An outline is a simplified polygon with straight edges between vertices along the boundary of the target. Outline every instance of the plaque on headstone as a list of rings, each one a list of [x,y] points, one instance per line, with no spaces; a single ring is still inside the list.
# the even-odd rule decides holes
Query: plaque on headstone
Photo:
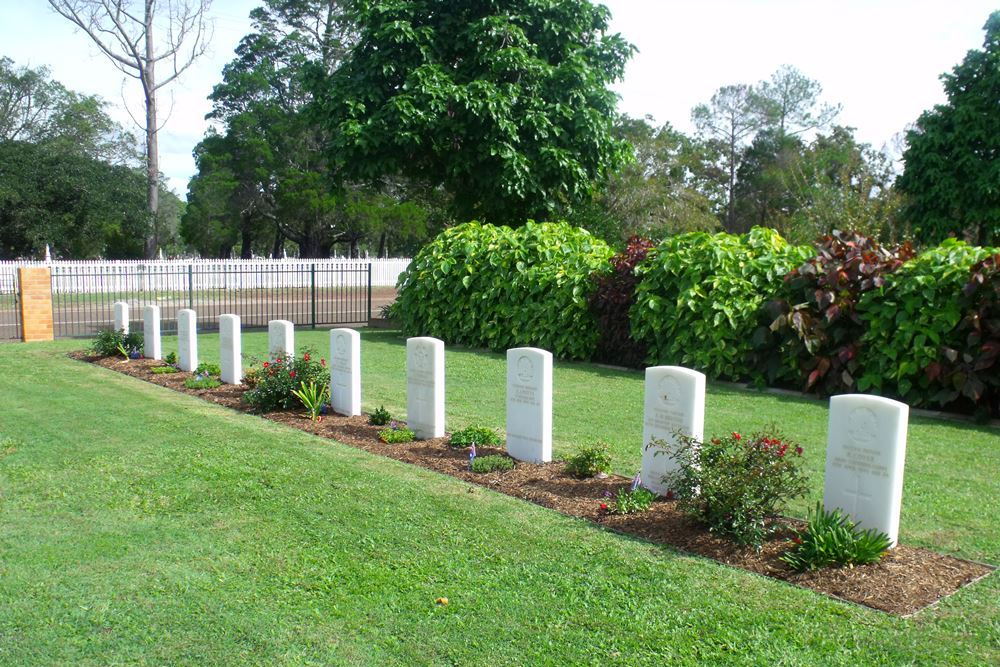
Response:
[[[143,352],[146,357],[151,359],[158,360],[162,359],[161,329],[160,324],[160,310],[159,306],[153,305],[146,305],[143,310],[143,333],[144,347]]]
[[[829,426],[825,473],[824,506],[828,511],[839,508],[863,530],[874,529],[887,534],[893,547],[897,543],[901,504],[909,406],[884,397],[850,394],[830,398]]]
[[[240,384],[242,380],[241,322],[240,317],[234,314],[224,314],[219,317],[220,337],[220,378],[222,382],[229,384]]]
[[[642,465],[641,470],[642,485],[655,493],[665,494],[670,488],[662,479],[677,470],[676,462],[668,454],[656,453],[660,448],[649,444],[655,439],[672,446],[677,445],[677,432],[692,437],[699,441],[703,441],[705,389],[705,376],[699,372],[678,366],[658,366],[645,369],[645,382]]]
[[[195,311],[190,309],[182,309],[177,312],[178,332],[178,366],[182,371],[194,372],[198,365],[197,330],[197,317]]]
[[[417,337],[407,339],[407,424],[418,439],[423,439],[443,437],[445,432],[444,342],[430,337]]]
[[[507,350],[506,425],[506,445],[509,455],[518,460],[536,463],[552,461],[552,381],[553,361],[552,354],[545,350],[534,348],[515,348]]]
[[[129,306],[127,302],[115,302],[113,305],[113,321],[114,331],[119,332],[129,333]]]
[[[349,416],[361,415],[360,340],[360,335],[357,330],[342,328],[330,330],[330,392],[332,409],[337,413]]]
[[[283,320],[271,320],[268,324],[269,355],[272,360],[282,357],[290,357],[294,356],[294,326],[292,322]]]

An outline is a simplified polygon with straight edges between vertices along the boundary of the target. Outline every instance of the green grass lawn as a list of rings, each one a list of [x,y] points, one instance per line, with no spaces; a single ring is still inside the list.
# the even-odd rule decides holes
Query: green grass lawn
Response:
[[[210,404],[67,358],[81,342],[0,346],[0,434],[15,440],[0,447],[0,665],[84,664],[663,665],[985,665],[1000,662],[1000,576],[995,574],[909,619],[900,619],[619,535],[539,507]],[[965,424],[914,418],[910,428],[901,541],[1000,564],[1000,432]],[[558,361],[555,368],[555,450],[566,455],[577,444],[602,439],[611,445],[617,471],[631,475],[639,465],[642,375]],[[822,403],[709,385],[705,431],[751,430],[773,421],[805,444],[813,495],[794,509],[799,514],[821,494],[826,411]],[[503,427],[504,362],[501,355],[450,349],[446,360],[449,429],[475,424]],[[381,404],[405,417],[404,345],[392,332],[363,333],[363,400],[366,411]],[[299,331],[297,344],[327,350],[328,333]],[[199,342],[203,360],[217,361],[218,336],[204,335]],[[266,333],[246,334],[244,351],[264,354]],[[433,604],[439,595],[450,598],[447,608]],[[166,352],[177,348],[174,338],[164,339]]]

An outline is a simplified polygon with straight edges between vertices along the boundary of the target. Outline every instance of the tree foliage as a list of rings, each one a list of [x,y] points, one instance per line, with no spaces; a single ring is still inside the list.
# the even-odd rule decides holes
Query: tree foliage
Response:
[[[332,136],[328,156],[339,180],[367,182],[401,175],[442,187],[452,196],[456,217],[522,225],[525,219],[560,217],[588,200],[593,184],[624,159],[626,146],[612,136],[616,96],[607,86],[621,77],[633,47],[618,35],[608,34],[609,11],[586,0],[500,0],[493,2],[458,0],[447,4],[447,12],[436,0],[401,0],[394,2],[359,2],[357,22],[361,29],[357,44],[340,69],[316,77],[317,102],[314,110]]]
[[[905,215],[920,241],[933,243],[953,235],[984,245],[1000,243],[1000,75],[1000,11],[991,14],[984,27],[986,31],[983,49],[969,51],[964,60],[949,73],[942,75],[947,102],[923,113],[917,121],[915,128],[907,133],[907,147],[904,154],[905,167],[897,185],[907,196]]]

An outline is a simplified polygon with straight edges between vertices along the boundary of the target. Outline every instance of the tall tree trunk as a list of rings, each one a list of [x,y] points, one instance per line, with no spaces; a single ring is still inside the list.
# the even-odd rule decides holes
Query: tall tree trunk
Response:
[[[388,255],[387,232],[383,231],[380,235],[377,256],[379,258],[387,257]]]
[[[252,259],[252,243],[253,237],[251,229],[251,220],[245,218],[241,220],[241,246],[240,259]]]
[[[735,202],[734,198],[736,165],[736,141],[734,133],[730,140],[729,163],[728,200],[725,228],[729,232],[733,232],[735,213]]]
[[[351,238],[350,243],[350,258],[355,259],[359,257],[358,244],[358,238]]]
[[[275,236],[273,242],[271,256],[275,259],[281,258],[284,241],[284,235],[279,225],[276,222],[275,227]]]
[[[155,73],[155,56],[153,32],[153,20],[155,0],[145,0],[145,38],[146,66],[142,72],[142,83],[144,90],[146,113],[147,208],[152,227],[145,243],[145,258],[150,259],[155,257],[159,241],[158,196],[158,160],[157,119]]]

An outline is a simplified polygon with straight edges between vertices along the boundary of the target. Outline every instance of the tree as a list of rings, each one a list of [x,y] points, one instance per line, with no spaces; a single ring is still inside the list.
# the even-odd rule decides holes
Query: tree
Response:
[[[942,76],[947,102],[923,113],[917,121],[915,128],[907,132],[907,147],[903,154],[904,170],[896,185],[906,196],[904,215],[919,240],[933,244],[951,235],[959,235],[981,245],[1000,244],[1000,12],[993,12],[984,26],[986,33],[983,50],[970,50],[960,65]]]
[[[728,231],[738,231],[736,225],[735,190],[741,152],[744,146],[767,121],[754,95],[752,86],[739,84],[723,86],[712,97],[710,103],[696,106],[692,111],[692,120],[700,134],[718,153],[722,170],[726,175],[726,209],[724,225]]]
[[[759,132],[752,143],[742,152],[733,196],[734,206],[734,229],[746,231],[755,226],[765,226],[780,230],[787,228],[787,221],[793,212],[795,204],[784,175],[800,158],[804,147],[802,141],[776,127]]]
[[[317,97],[311,112],[323,122],[331,137],[327,153],[337,183],[372,182],[400,176],[444,188],[451,196],[456,217],[514,224],[564,215],[590,198],[593,186],[626,158],[627,146],[612,136],[616,96],[607,86],[620,78],[634,48],[618,35],[608,34],[609,11],[586,0],[497,0],[493,2],[459,0],[444,5],[436,0],[401,0],[397,2],[359,2],[356,23],[360,28],[357,43],[341,67],[330,73],[316,72],[312,82]]]
[[[150,234],[145,243],[145,256],[151,259],[156,253],[159,242],[159,218],[157,214],[160,184],[157,135],[159,129],[157,99],[158,91],[171,83],[205,51],[210,34],[206,15],[212,0],[142,0],[141,5],[138,0],[48,0],[53,9],[85,32],[111,62],[124,74],[138,80],[143,90],[145,113],[147,208],[152,221]],[[163,64],[170,68],[167,77],[158,77],[157,66]],[[166,45],[157,50],[158,37],[164,39]]]
[[[115,164],[132,166],[138,164],[137,143],[136,138],[111,119],[106,112],[106,103],[98,97],[83,95],[67,89],[59,82],[51,79],[46,68],[16,67],[13,61],[7,58],[0,58],[0,141],[55,142],[61,144],[64,150],[84,154],[92,158]]]
[[[823,88],[817,81],[809,79],[794,67],[786,64],[781,66],[771,77],[770,81],[761,81],[754,90],[755,103],[758,107],[768,126],[777,130],[780,135],[798,135],[811,130],[824,129],[839,115],[841,105],[833,106],[826,104],[820,105],[818,100]]]

